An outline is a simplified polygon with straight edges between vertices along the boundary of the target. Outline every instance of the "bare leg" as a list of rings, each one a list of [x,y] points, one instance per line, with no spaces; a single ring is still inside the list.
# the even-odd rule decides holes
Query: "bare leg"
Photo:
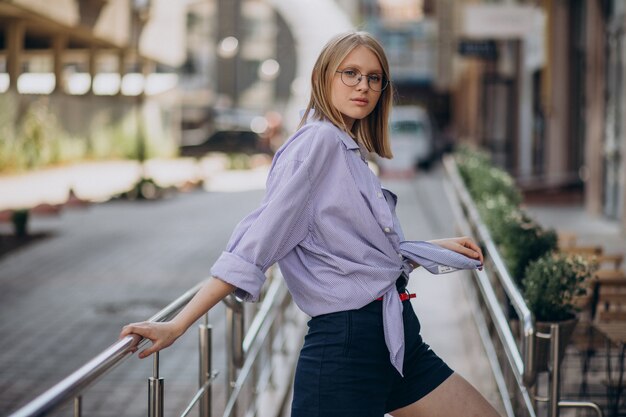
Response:
[[[389,413],[395,417],[500,417],[498,413],[478,391],[462,377],[455,373],[428,395],[412,404]]]

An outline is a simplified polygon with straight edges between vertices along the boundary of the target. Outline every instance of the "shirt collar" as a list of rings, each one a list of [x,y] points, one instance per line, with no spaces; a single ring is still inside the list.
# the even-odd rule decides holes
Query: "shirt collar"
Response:
[[[340,129],[340,138],[348,150],[360,149],[360,146],[347,133]],[[318,121],[313,117],[313,112],[308,115],[306,122],[307,123]],[[323,123],[333,124],[329,121],[325,119],[320,121]],[[300,115],[301,119],[304,115],[304,110],[300,110]]]

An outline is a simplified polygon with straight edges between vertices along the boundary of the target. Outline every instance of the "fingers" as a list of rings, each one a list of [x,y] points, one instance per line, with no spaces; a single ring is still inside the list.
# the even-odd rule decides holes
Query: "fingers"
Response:
[[[141,322],[139,323],[132,323],[123,327],[118,339],[123,339],[124,337],[131,336],[133,341],[129,349],[131,353],[137,352],[138,348],[137,346],[143,337],[152,341],[153,345],[148,349],[144,349],[138,356],[140,359],[148,356],[158,349],[153,349],[155,345],[154,338],[150,322]]]
[[[155,327],[156,323],[146,322],[140,322],[138,323],[132,323],[124,326],[120,334],[120,338],[130,335],[137,335],[148,339],[153,340],[155,336]]]
[[[470,238],[466,237],[462,237],[460,242],[464,248],[464,253],[467,256],[478,259],[482,265],[483,261],[483,255],[480,247]]]
[[[124,326],[120,334],[120,339],[129,336],[133,336],[134,342],[129,349],[134,353],[138,350],[137,345],[142,338],[148,339],[153,343],[150,347],[143,350],[139,353],[138,357],[143,358],[147,357],[156,352],[169,346],[175,341],[178,336],[172,328],[170,323],[141,322],[139,323],[134,323]]]
[[[145,358],[158,351],[161,350],[162,346],[158,343],[153,343],[150,347],[145,349],[138,354],[138,357],[141,359]]]

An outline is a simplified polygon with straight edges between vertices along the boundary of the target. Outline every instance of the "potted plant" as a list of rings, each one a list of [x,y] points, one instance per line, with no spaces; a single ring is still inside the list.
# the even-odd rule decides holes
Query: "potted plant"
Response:
[[[504,195],[500,194],[492,198],[487,199],[478,205],[479,211],[494,239],[512,277],[521,289],[522,285],[521,281],[525,270],[529,263],[539,258],[545,254],[554,251],[557,247],[557,239],[556,232],[551,229],[544,229],[531,218],[518,206],[512,203]]]
[[[588,284],[598,266],[578,255],[568,255],[560,253],[550,253],[529,264],[524,275],[522,292],[528,306],[535,318],[536,331],[543,333],[549,333],[552,324],[558,324],[560,328],[560,357],[563,358],[563,354],[578,320],[577,313],[579,309],[576,304],[577,298],[586,294]],[[549,340],[536,338],[535,347],[535,363],[538,371],[547,370]]]

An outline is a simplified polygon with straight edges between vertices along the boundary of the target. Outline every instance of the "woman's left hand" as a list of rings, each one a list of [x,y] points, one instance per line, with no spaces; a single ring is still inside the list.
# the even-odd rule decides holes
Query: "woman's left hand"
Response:
[[[442,247],[453,251],[473,259],[478,259],[482,266],[483,262],[483,255],[481,250],[474,240],[468,237],[458,237],[454,238],[451,238],[432,240],[428,242],[438,245]]]

